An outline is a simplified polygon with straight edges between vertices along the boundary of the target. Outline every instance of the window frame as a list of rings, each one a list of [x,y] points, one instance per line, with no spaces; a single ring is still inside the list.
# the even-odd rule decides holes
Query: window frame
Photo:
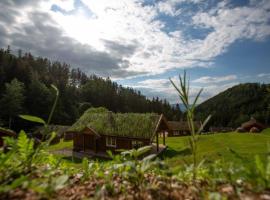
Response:
[[[140,148],[144,146],[144,145],[143,141],[137,140],[132,140],[131,145],[133,149],[136,148],[134,149],[139,148]]]
[[[116,137],[114,137],[106,136],[106,147],[111,147],[116,148]]]

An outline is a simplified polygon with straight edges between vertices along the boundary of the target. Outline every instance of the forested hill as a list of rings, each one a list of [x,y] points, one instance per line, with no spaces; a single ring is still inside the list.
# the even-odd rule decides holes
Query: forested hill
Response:
[[[250,117],[254,117],[264,123],[270,122],[269,112],[270,98],[270,93],[268,88],[270,88],[270,84],[248,83],[244,84],[240,84],[229,89],[213,97],[199,105],[196,109],[196,115],[200,120],[204,119],[207,115],[211,114],[213,115],[209,125],[220,126],[238,127],[241,123],[246,121],[250,119]]]
[[[54,94],[50,84],[55,84],[58,88],[60,92],[60,96],[53,119],[52,123],[59,124],[72,124],[82,113],[86,109],[92,106],[103,106],[115,112],[149,112],[164,113],[168,119],[179,119],[181,114],[178,108],[172,108],[166,100],[162,100],[158,98],[148,99],[138,91],[131,88],[125,88],[112,81],[108,78],[104,79],[95,75],[88,76],[78,69],[72,69],[68,64],[57,62],[52,62],[46,58],[35,58],[29,53],[18,52],[18,55],[12,55],[9,48],[5,50],[1,48],[0,53],[0,126],[8,126],[10,119],[15,125],[16,116],[21,113],[35,115],[47,119],[51,107],[53,102]],[[18,118],[16,125],[20,124]],[[16,129],[17,127],[11,127]]]

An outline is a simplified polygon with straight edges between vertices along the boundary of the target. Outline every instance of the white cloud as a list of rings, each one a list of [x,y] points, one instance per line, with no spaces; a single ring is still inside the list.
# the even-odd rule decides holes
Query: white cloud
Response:
[[[157,96],[161,98],[165,98],[171,103],[181,103],[177,92],[170,82],[169,79],[146,79],[148,80],[141,81],[134,85],[130,86],[131,87],[141,90],[147,97],[151,98]],[[200,103],[208,99],[229,88],[235,85],[239,84],[239,82],[231,81],[233,82],[223,84],[214,82],[209,83],[209,85],[202,87],[191,84],[190,87],[190,93],[189,91],[190,100],[193,101],[196,96],[200,90],[200,89],[204,89],[198,102],[199,103]],[[172,79],[177,86],[179,85],[179,81],[177,77],[173,77]],[[125,85],[128,86],[130,85]]]
[[[202,83],[202,84],[217,83],[231,81],[236,80],[237,78],[237,76],[235,75],[230,75],[226,76],[214,77],[207,76],[201,77],[192,81],[194,83]]]
[[[177,1],[162,1],[158,3],[156,7],[157,7],[158,11],[164,14],[171,16],[176,16],[180,14],[181,13],[181,9],[176,9],[176,4],[180,2]]]
[[[258,74],[257,77],[262,78],[266,78],[264,77],[269,78],[270,78],[270,73],[260,73],[262,74]]]
[[[193,16],[193,22],[195,26],[203,28],[209,28],[214,30],[206,36],[204,40],[200,41],[199,48],[192,54],[189,56],[196,57],[202,57],[206,59],[210,59],[215,57],[225,52],[229,46],[237,40],[244,39],[251,39],[261,41],[270,36],[270,27],[269,22],[270,18],[269,9],[269,1],[265,1],[255,6],[247,6],[231,8],[224,2],[219,3],[218,6],[206,12],[200,12]]]
[[[179,21],[178,15],[182,13],[182,3],[203,3],[207,5],[207,1],[199,0],[175,0],[161,1],[153,5],[144,6],[143,0],[81,0],[85,7],[76,7],[73,0],[44,0],[30,2],[35,2],[35,6],[28,5],[21,7],[12,7],[13,13],[4,8],[1,16],[7,21],[1,19],[0,24],[6,29],[2,35],[0,43],[15,45],[18,48],[26,47],[27,43],[31,43],[31,52],[37,52],[41,48],[39,43],[33,43],[31,39],[39,37],[44,44],[55,35],[45,30],[48,24],[59,29],[58,34],[59,42],[68,40],[71,44],[66,46],[73,47],[69,52],[70,58],[78,57],[80,53],[75,49],[85,49],[83,53],[85,58],[88,51],[92,53],[106,55],[113,63],[114,70],[110,71],[102,65],[97,70],[98,62],[103,61],[91,56],[87,59],[75,59],[71,64],[83,68],[86,72],[93,73],[103,76],[110,76],[114,78],[127,78],[140,75],[151,75],[160,74],[172,69],[199,67],[207,67],[212,64],[215,58],[225,52],[231,44],[240,39],[262,40],[270,35],[270,26],[269,1],[261,1],[255,5],[253,0],[250,6],[232,8],[226,3],[220,3],[210,10],[195,14],[191,26],[202,28],[211,28],[205,38],[198,39],[186,36],[181,27],[173,29],[169,32],[165,32],[166,23],[157,18],[161,12],[170,16]],[[51,20],[43,19],[41,25],[45,27],[41,35],[34,35],[36,31],[28,34],[22,41],[15,43],[9,35],[22,34],[26,26],[33,25],[32,12],[48,14]],[[60,60],[65,60],[64,49],[58,52],[56,47],[52,53],[43,56],[53,55]],[[51,10],[51,5],[57,5],[68,13],[55,12]],[[8,17],[15,19],[12,23],[8,22]],[[1,7],[9,3],[0,2]],[[46,52],[43,48],[39,53]],[[92,63],[97,63],[93,69]],[[117,73],[121,71],[126,73]]]

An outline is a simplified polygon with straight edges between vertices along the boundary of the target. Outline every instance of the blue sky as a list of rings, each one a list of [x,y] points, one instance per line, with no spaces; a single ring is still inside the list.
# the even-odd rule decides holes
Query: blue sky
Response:
[[[94,73],[103,77],[110,77],[120,84],[140,90],[149,98],[156,96],[167,99],[172,103],[178,102],[177,96],[169,81],[169,77],[176,81],[178,75],[186,69],[190,78],[191,88],[191,96],[195,95],[201,87],[205,89],[201,99],[203,101],[222,91],[239,83],[252,82],[270,83],[270,0],[264,0],[123,0],[36,0],[12,0],[7,2],[0,2],[3,11],[0,15],[0,47],[5,47],[10,44],[13,49],[21,49],[32,52],[35,56],[43,56],[68,63],[74,67],[78,67],[88,74]]]

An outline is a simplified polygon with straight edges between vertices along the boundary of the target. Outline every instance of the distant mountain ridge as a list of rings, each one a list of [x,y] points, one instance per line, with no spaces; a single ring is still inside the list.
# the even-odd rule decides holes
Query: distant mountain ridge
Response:
[[[196,119],[202,120],[206,118],[210,113],[212,115],[212,119],[209,123],[209,126],[217,126],[238,127],[242,123],[250,119],[250,117],[253,117],[264,123],[268,124],[270,121],[270,114],[269,110],[270,100],[270,91],[269,93],[270,84],[248,83],[240,84],[228,89],[209,99],[202,103],[196,107]]]
[[[178,104],[181,111],[184,112],[186,111],[186,109],[184,105],[185,104],[180,103]],[[175,108],[177,107],[177,104],[171,104],[172,107]]]

